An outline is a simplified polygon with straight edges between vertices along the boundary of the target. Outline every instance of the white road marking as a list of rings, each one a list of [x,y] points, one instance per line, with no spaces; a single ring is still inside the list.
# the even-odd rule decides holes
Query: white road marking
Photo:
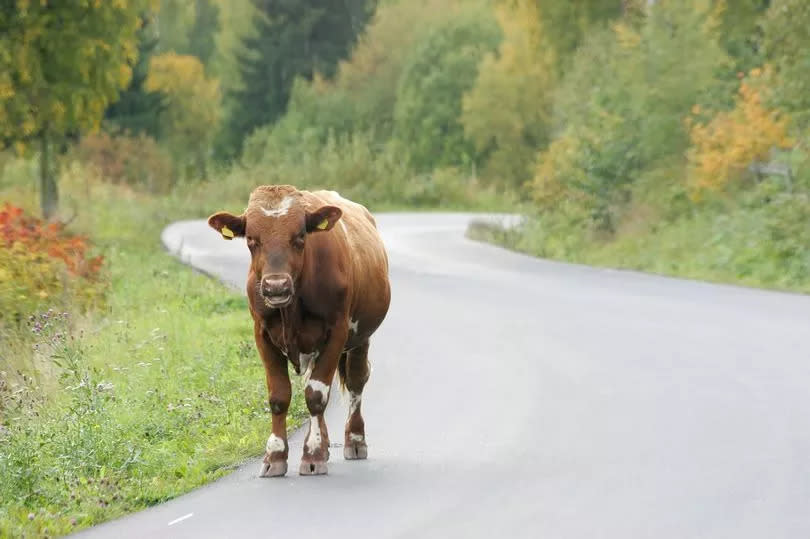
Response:
[[[264,215],[270,217],[280,217],[287,214],[293,202],[293,197],[287,196],[280,202],[278,206],[274,208],[268,209],[262,206],[260,208]]]
[[[192,517],[194,513],[189,513],[176,519],[168,523],[168,526],[171,526],[187,519]]]

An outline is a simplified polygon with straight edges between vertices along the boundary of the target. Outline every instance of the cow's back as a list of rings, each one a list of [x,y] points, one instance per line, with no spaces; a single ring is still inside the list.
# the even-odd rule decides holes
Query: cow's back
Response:
[[[359,328],[359,336],[368,336],[379,326],[387,312],[390,300],[390,288],[388,278],[388,258],[374,218],[365,206],[344,198],[334,191],[321,190],[308,193],[312,205],[333,205],[340,208],[344,214],[330,233],[341,235],[341,244],[347,251],[349,264],[351,268],[351,306],[353,321]]]

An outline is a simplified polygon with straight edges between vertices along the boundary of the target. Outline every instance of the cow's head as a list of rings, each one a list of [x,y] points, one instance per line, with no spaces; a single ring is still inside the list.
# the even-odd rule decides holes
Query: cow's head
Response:
[[[291,186],[260,186],[251,193],[247,209],[239,216],[224,212],[217,213],[209,217],[208,223],[226,239],[244,236],[251,253],[251,274],[256,279],[254,291],[257,299],[271,309],[287,307],[293,300],[305,261],[307,235],[330,230],[341,217],[342,211],[334,206],[310,207],[304,200],[301,192]]]

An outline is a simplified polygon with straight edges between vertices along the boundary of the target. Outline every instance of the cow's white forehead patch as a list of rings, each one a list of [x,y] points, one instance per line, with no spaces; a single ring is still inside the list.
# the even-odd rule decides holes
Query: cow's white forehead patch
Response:
[[[286,215],[294,202],[294,198],[290,196],[285,196],[275,207],[267,208],[264,206],[259,206],[260,209],[265,216],[270,217],[280,217]]]

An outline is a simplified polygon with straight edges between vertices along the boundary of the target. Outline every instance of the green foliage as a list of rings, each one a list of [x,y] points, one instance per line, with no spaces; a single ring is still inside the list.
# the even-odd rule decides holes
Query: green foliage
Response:
[[[638,27],[622,22],[606,29],[592,32],[575,55],[571,65],[558,90],[555,105],[555,122],[562,138],[539,156],[537,172],[531,186],[535,199],[546,209],[561,197],[570,197],[582,204],[597,228],[613,232],[623,206],[629,200],[630,186],[642,172],[675,155],[682,155],[690,144],[683,120],[695,104],[718,107],[724,107],[734,81],[727,56],[716,38],[716,14],[708,2],[694,0],[690,3],[662,1],[652,5]],[[685,62],[684,51],[695,51],[695,55]],[[564,163],[561,169],[554,163]]]
[[[253,31],[242,37],[240,49],[235,57],[239,67],[239,79],[226,88],[227,111],[222,153],[232,155],[240,150],[244,137],[251,134],[257,127],[275,122],[286,110],[292,87],[297,76],[310,80],[317,71],[330,78],[335,72],[338,61],[347,57],[358,36],[371,16],[375,3],[369,0],[350,0],[338,3],[324,3],[314,0],[251,0],[255,9]]]
[[[399,85],[394,112],[394,138],[418,171],[425,171],[437,166],[460,165],[474,162],[476,157],[475,148],[465,136],[460,121],[463,94],[472,88],[477,75],[479,61],[496,47],[500,38],[500,32],[489,14],[483,11],[474,11],[468,15],[451,21],[435,29],[414,48],[405,66]]]
[[[763,22],[765,55],[775,70],[776,78],[773,85],[773,99],[775,104],[791,113],[798,128],[804,130],[810,125],[810,57],[810,4],[801,0],[773,0]]]
[[[50,162],[50,141],[74,131],[97,127],[107,106],[128,83],[131,76],[130,66],[136,55],[136,34],[141,22],[140,16],[153,2],[149,0],[135,0],[128,2],[107,2],[51,3],[22,0],[0,11],[0,144],[26,143],[35,138],[41,140],[42,178],[42,210],[47,217],[56,212],[58,193]]]
[[[253,155],[254,162],[247,172],[247,181],[228,177],[224,182],[229,194],[220,197],[237,200],[252,189],[253,182],[270,183],[294,183],[301,188],[338,190],[342,195],[372,207],[404,205],[410,207],[470,207],[492,202],[478,182],[452,167],[438,169],[425,174],[415,174],[407,162],[393,145],[378,145],[372,137],[356,133],[350,138],[330,135],[324,144],[312,132],[306,132],[295,148],[289,142],[274,136],[262,138],[261,151],[252,152],[250,146],[246,146],[246,153]]]
[[[622,13],[623,7],[630,3],[628,0],[581,0],[573,2],[560,2],[556,0],[533,0],[536,4],[541,18],[547,22],[544,27],[547,34],[549,47],[553,47],[556,60],[557,75],[562,76],[572,55],[591,31],[592,27],[600,27],[604,22],[616,19]],[[506,0],[507,4],[517,0]]]
[[[732,63],[718,40],[718,16],[708,0],[661,0],[655,4],[640,33],[638,74],[642,76],[637,81],[634,90],[643,122],[638,123],[642,157],[648,164],[685,149],[688,144],[688,137],[683,125],[683,119],[694,105],[720,108],[733,105],[731,99],[736,85]],[[686,50],[694,53],[685,57]]]
[[[483,58],[475,85],[464,98],[462,121],[466,135],[474,141],[477,151],[486,157],[485,177],[491,182],[513,188],[519,187],[531,174],[530,169],[538,149],[547,145],[550,135],[553,94],[556,83],[556,58],[534,0],[523,0],[500,6],[496,11],[504,36],[497,53],[489,53]]]
[[[165,197],[149,199],[117,186],[91,182],[87,191],[80,177],[61,179],[66,201],[81,199],[83,210],[71,226],[88,233],[103,251],[111,285],[105,309],[81,319],[72,308],[67,318],[44,309],[23,329],[28,347],[11,346],[12,335],[3,334],[2,361],[18,367],[20,357],[6,358],[7,351],[32,350],[30,342],[35,343],[34,372],[18,379],[0,373],[0,535],[11,537],[61,535],[164,501],[227,473],[234,465],[261,452],[270,422],[263,369],[252,342],[252,326],[244,297],[168,257],[159,244],[159,233],[168,219],[196,215],[193,206]],[[307,412],[298,386],[291,410],[291,428],[295,428]]]
[[[104,120],[107,125],[108,129],[130,133],[134,135],[144,134],[156,139],[160,134],[159,118],[165,107],[162,94],[145,90],[144,84],[148,74],[149,64],[159,42],[155,24],[148,17],[144,17],[142,26],[138,31],[138,49],[137,58],[132,69],[132,76],[128,85],[120,94],[119,98],[108,106],[104,114]]]
[[[135,136],[115,135],[103,132],[99,134],[84,136],[72,153],[91,170],[92,168],[103,181],[124,185],[155,194],[168,193],[173,184],[174,165],[168,151],[151,138],[143,134]]]
[[[246,141],[243,156],[245,162],[254,163],[262,159],[262,154],[274,155],[282,152],[284,147],[294,156],[304,147],[310,152],[315,144],[325,144],[330,134],[342,139],[357,134],[372,138],[378,147],[387,144],[393,133],[393,119],[398,86],[406,62],[413,47],[433,29],[459,16],[461,8],[457,0],[416,0],[412,2],[395,2],[382,5],[369,24],[367,31],[360,39],[350,58],[339,63],[337,73],[332,81],[316,74],[311,82],[299,77],[293,87],[287,111],[277,123],[259,128]],[[425,13],[433,13],[428,22],[424,20]]]
[[[211,0],[195,0],[195,10],[194,23],[189,32],[189,39],[188,52],[193,55],[199,58],[203,64],[207,66],[213,55],[216,46],[215,39],[216,32],[219,26],[219,6]]]
[[[186,166],[185,177],[206,178],[206,164],[220,119],[220,89],[218,80],[207,78],[202,64],[195,56],[167,53],[151,58],[150,69],[145,85],[148,90],[159,92],[165,96],[166,110],[161,119],[168,144],[175,155],[175,162]]]
[[[768,0],[714,0],[721,11],[721,25],[719,31],[719,37],[724,47],[734,62],[736,71],[745,73],[762,64],[762,42],[761,18],[772,2]]]

